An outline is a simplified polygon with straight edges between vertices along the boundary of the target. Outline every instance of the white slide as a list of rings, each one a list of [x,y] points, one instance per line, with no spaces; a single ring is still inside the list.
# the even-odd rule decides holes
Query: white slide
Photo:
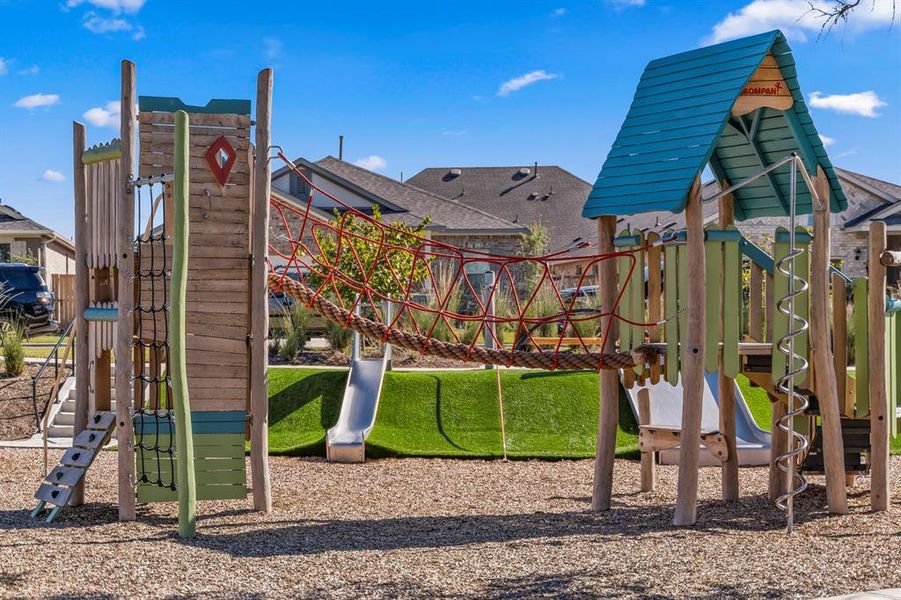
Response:
[[[753,466],[768,465],[770,458],[770,433],[760,428],[754,420],[738,385],[735,383],[736,440],[739,466]],[[636,385],[626,391],[633,411],[638,421],[638,393],[640,389],[646,388],[650,390],[650,425],[680,428],[682,415],[682,398],[683,390],[681,381],[674,386],[662,379],[656,384]],[[719,431],[719,408],[717,372],[705,373],[705,381],[702,411],[702,431]],[[661,464],[679,464],[679,447],[657,453]],[[701,464],[708,466],[718,465],[721,463],[702,447]]]
[[[338,420],[335,426],[329,429],[326,436],[326,450],[327,460],[331,462],[362,463],[365,459],[365,441],[374,427],[380,394],[385,373],[391,360],[391,348],[389,344],[384,345],[382,356],[378,358],[363,358],[360,335],[354,332],[351,363]]]

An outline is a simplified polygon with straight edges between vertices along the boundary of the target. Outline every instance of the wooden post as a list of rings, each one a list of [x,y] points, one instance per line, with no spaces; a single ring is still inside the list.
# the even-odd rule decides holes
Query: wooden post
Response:
[[[818,165],[815,186],[820,202],[814,209],[814,229],[810,260],[810,337],[812,350],[813,374],[821,416],[828,511],[834,514],[847,514],[848,508],[845,481],[845,466],[839,400],[837,392],[837,377],[845,378],[845,370],[837,374],[830,342],[829,324],[830,210],[829,183],[822,169]]]
[[[186,350],[186,306],[188,271],[190,184],[189,117],[185,111],[180,110],[175,113],[174,183],[173,206],[173,247],[169,307],[170,365],[167,365],[171,376],[171,386],[174,399],[177,470],[177,487],[179,507],[179,535],[183,538],[192,537],[196,531],[196,487],[192,419],[188,389]]]
[[[683,352],[684,362],[681,373],[683,392],[683,405],[680,441],[680,461],[677,490],[677,499],[674,526],[691,526],[696,522],[703,396],[705,383],[704,370],[706,295],[706,273],[703,220],[700,177],[696,178],[688,195],[685,210],[687,241],[687,271],[688,281],[693,282],[688,286],[686,347]]]
[[[784,398],[769,396],[772,408],[771,421],[771,439],[769,481],[768,491],[770,500],[774,501],[786,492],[786,478],[778,466],[777,457],[787,452],[788,447],[787,434],[778,425],[779,421],[787,413],[787,403]]]
[[[599,417],[591,508],[595,511],[605,511],[610,509],[611,502],[619,406],[619,387],[617,370],[600,370],[599,377],[600,396],[599,401]],[[601,313],[611,315],[606,319],[614,319],[612,315],[617,293],[617,284],[616,261],[612,259],[604,259],[598,265],[599,273],[598,306]],[[612,216],[603,216],[598,218],[598,254],[605,254],[614,252],[613,240],[615,235],[616,218]],[[609,352],[614,350],[615,326],[612,326],[601,352]],[[602,320],[600,332],[606,331],[607,323]]]
[[[251,355],[251,460],[254,507],[257,511],[270,512],[272,505],[268,459],[268,400],[267,377],[268,351],[268,295],[267,272],[269,213],[271,186],[269,151],[271,144],[271,105],[273,78],[272,69],[264,69],[258,74],[256,108],[256,157],[253,174],[252,224],[251,331],[252,338]]]
[[[73,439],[87,427],[89,396],[89,377],[88,328],[83,314],[89,303],[89,276],[86,257],[89,241],[87,237],[86,178],[82,156],[86,148],[86,133],[84,125],[73,121],[73,176],[75,207],[75,221],[74,230],[76,251],[75,256],[76,269],[74,294],[75,339],[75,408],[73,432]],[[71,495],[69,504],[74,507],[83,504],[86,473]]]
[[[117,239],[118,311],[119,315],[116,344],[116,404],[118,459],[118,486],[119,520],[130,521],[135,519],[135,477],[132,372],[132,356],[134,285],[134,260],[132,246],[134,239],[134,205],[132,197],[131,185],[135,177],[134,167],[137,150],[136,73],[134,64],[124,59],[121,66],[121,161],[120,184],[117,193]]]
[[[727,459],[721,464],[722,479],[721,484],[722,500],[729,502],[738,501],[739,493],[739,480],[737,446],[737,437],[735,413],[735,380],[724,375],[724,352],[720,352],[718,358],[718,377],[717,381],[719,404],[720,428],[728,453]],[[722,229],[734,224],[734,197],[730,194],[720,198],[719,207],[719,224]],[[725,331],[723,321],[724,309],[723,304],[726,292],[725,287],[726,278],[722,276],[720,282],[720,294],[719,321],[720,332]],[[720,254],[720,273],[724,274],[727,266],[724,253]],[[723,181],[722,185],[726,187],[730,185],[728,181]]]
[[[887,392],[886,388],[885,341],[886,269],[879,257],[886,248],[886,228],[884,222],[875,221],[870,223],[869,250],[868,338],[869,390],[871,430],[870,436],[871,507],[875,512],[888,510],[890,503],[889,472],[889,422]]]
[[[656,483],[656,471],[655,462],[657,452],[648,451],[650,452],[641,452],[640,462],[641,474],[641,491],[645,492],[654,491]],[[638,392],[638,398],[639,426],[650,425],[651,407],[650,389],[643,387]]]
[[[843,278],[838,273],[832,273],[831,278],[832,295],[833,349],[833,359],[836,376],[836,385],[841,415],[849,417],[854,417],[854,403],[848,400],[852,397],[848,393],[847,381],[848,351],[847,345],[848,337],[847,310],[847,287]]]

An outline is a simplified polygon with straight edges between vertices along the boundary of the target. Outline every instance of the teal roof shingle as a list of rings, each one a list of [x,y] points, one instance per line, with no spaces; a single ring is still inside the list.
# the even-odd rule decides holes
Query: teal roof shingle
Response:
[[[604,215],[628,215],[656,211],[682,212],[693,181],[709,163],[718,180],[738,183],[793,152],[799,153],[812,176],[821,165],[829,181],[832,211],[844,211],[847,201],[805,104],[798,82],[796,66],[782,32],[774,31],[653,60],[648,64],[640,80],[629,112],[583,208],[583,217],[593,218]],[[787,216],[790,183],[789,164],[735,191],[735,215],[738,220],[766,216]],[[785,111],[765,107],[737,118],[731,115],[732,106],[768,53],[772,54],[793,97],[793,106]],[[799,176],[796,200],[797,214],[812,213],[811,196]]]

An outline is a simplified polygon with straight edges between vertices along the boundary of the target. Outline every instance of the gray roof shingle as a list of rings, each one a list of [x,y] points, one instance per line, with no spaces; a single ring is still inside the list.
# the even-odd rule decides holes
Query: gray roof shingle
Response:
[[[558,166],[537,166],[528,166],[484,167],[461,167],[457,176],[457,169],[449,167],[427,168],[408,180],[409,184],[524,226],[530,226],[540,221],[548,230],[550,241],[550,251],[557,251],[568,247],[578,240],[597,241],[596,223],[581,216],[582,207],[591,189],[590,184]]]

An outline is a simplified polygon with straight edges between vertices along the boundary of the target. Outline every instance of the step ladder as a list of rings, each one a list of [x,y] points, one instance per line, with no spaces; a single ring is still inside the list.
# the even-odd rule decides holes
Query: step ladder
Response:
[[[87,428],[74,438],[72,447],[66,450],[58,466],[53,469],[40,486],[34,496],[38,500],[38,504],[31,514],[32,518],[36,518],[48,511],[45,522],[50,524],[68,502],[75,488],[79,484],[98,453],[106,443],[114,430],[117,416],[112,412],[98,412],[89,418]],[[48,504],[52,507],[48,510]]]

